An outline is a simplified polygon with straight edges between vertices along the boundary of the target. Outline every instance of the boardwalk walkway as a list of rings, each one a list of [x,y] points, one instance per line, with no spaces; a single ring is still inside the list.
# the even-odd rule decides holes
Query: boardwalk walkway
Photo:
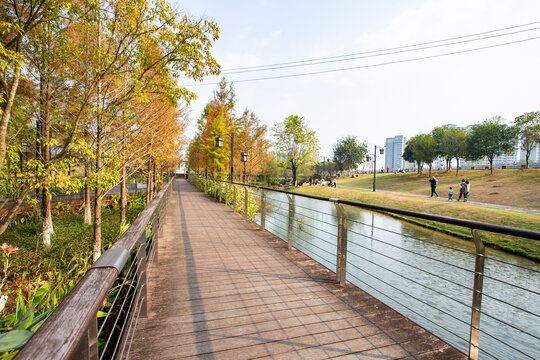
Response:
[[[229,208],[200,192],[185,180],[176,180],[162,235],[159,242],[157,263],[153,264],[149,274],[148,289],[148,318],[140,318],[128,359],[249,359],[262,358],[285,359],[324,359],[328,358],[351,359],[465,359],[466,356],[365,293],[352,286],[342,287],[333,281],[334,274],[296,250],[288,251],[285,243],[268,232],[260,231],[257,225],[244,219]]]

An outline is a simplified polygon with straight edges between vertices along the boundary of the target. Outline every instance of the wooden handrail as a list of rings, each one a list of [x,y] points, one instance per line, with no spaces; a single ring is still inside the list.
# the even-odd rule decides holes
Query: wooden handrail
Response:
[[[85,275],[70,293],[54,311],[17,355],[15,359],[72,359],[80,346],[88,335],[89,326],[96,320],[96,315],[111,287],[119,273],[118,267],[122,268],[127,258],[120,263],[97,263]],[[130,227],[102,257],[111,251],[121,253],[117,250],[126,250],[129,254],[133,250],[139,238],[145,234],[147,224],[158,209],[164,195],[172,185],[174,179],[172,179],[145,208]]]

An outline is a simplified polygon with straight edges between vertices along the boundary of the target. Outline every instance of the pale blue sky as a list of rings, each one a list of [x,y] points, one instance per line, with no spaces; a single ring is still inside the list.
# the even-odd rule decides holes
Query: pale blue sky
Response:
[[[246,108],[254,112],[268,127],[292,114],[304,116],[321,141],[321,156],[330,156],[333,144],[343,136],[352,135],[373,145],[384,145],[385,138],[397,135],[411,136],[432,131],[434,127],[450,123],[466,125],[478,122],[495,115],[501,115],[509,121],[524,112],[540,110],[540,72],[538,64],[540,57],[540,39],[501,47],[420,61],[315,75],[235,84],[238,116]],[[235,1],[175,0],[177,8],[195,18],[203,16],[219,23],[221,34],[212,51],[223,69],[261,65],[370,51],[443,39],[533,22],[540,21],[540,0],[526,0],[334,1]],[[225,75],[228,81],[368,65],[469,49],[540,36],[540,23],[523,28],[505,31],[531,30],[517,34],[452,46],[351,61],[261,72]],[[188,136],[193,136],[196,121],[217,86],[189,87],[200,96],[191,106],[191,124]],[[218,78],[207,78],[204,83],[219,82]]]

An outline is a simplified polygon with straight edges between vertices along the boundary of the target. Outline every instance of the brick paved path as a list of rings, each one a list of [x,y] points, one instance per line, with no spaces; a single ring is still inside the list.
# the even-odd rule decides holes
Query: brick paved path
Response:
[[[324,359],[328,358],[351,359],[465,359],[466,356],[354,286],[341,287],[333,281],[334,274],[296,250],[288,251],[285,243],[270,233],[260,231],[257,225],[244,219],[229,208],[200,192],[185,180],[176,180],[162,235],[159,240],[158,262],[152,266],[148,283],[148,319],[140,319],[128,359],[248,359],[261,358],[284,359]]]

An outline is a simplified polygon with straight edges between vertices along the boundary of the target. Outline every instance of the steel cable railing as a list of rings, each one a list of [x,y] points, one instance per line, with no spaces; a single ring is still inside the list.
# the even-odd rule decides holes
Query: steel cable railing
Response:
[[[352,222],[363,225],[364,226],[375,228],[375,229],[390,233],[397,235],[417,241],[417,240],[431,244],[437,246],[449,249],[455,251],[462,252],[466,254],[475,255],[472,252],[457,248],[449,246],[432,241],[425,239],[423,239],[415,238],[410,235],[399,233],[398,232],[387,229],[382,228],[375,226],[372,224],[368,224],[360,222],[356,220],[349,220]]]
[[[349,232],[360,236],[365,237],[383,244],[408,252],[417,256],[423,257],[423,258],[435,261],[452,267],[461,270],[471,273],[473,272],[472,270],[453,264],[427,255],[416,252],[406,248],[395,245],[385,241],[356,232],[349,229]]]
[[[517,315],[509,319],[498,310],[482,309],[481,300],[485,295],[487,306],[505,306],[513,311],[536,319],[540,316],[535,308],[524,304],[520,305],[503,295],[508,291],[498,290],[503,285],[522,296],[536,296],[540,294],[534,286],[521,285],[511,278],[502,278],[496,274],[486,274],[492,261],[511,271],[530,271],[531,276],[537,276],[538,270],[490,256],[484,271],[485,254],[484,245],[477,234],[479,230],[540,240],[540,232],[397,209],[345,200],[296,193],[289,191],[248,184],[232,183],[261,192],[257,198],[259,215],[257,219],[264,230],[269,223],[269,230],[277,231],[283,240],[324,264],[336,265],[336,279],[344,284],[346,277],[395,304],[408,311],[415,317],[420,318],[460,340],[459,346],[466,351],[462,343],[467,343],[470,359],[477,359],[479,352],[495,359],[508,358],[509,354],[502,348],[492,347],[494,340],[523,357],[534,358],[540,351],[533,346],[516,351],[512,338],[493,331],[492,326],[521,334],[539,343],[535,332],[517,321]],[[367,223],[348,215],[343,206],[356,211],[360,209],[409,216],[471,229],[475,248],[474,252],[421,236],[404,233],[389,228]],[[422,289],[439,298],[448,299],[449,304],[430,304],[413,292]],[[452,304],[470,311],[470,321],[463,320],[463,316],[455,315]],[[490,330],[480,330],[480,314],[485,315],[485,321]],[[467,303],[463,298],[465,292],[474,296],[472,303]],[[414,302],[435,312],[425,312],[414,307]],[[440,258],[431,254],[439,247],[445,256]],[[470,329],[470,334],[465,335],[463,330],[455,330],[465,325]],[[465,283],[467,274],[474,284],[472,288]],[[437,312],[445,317],[444,323],[438,323]],[[354,226],[372,230],[371,236]],[[461,271],[457,279],[445,275]],[[480,348],[479,341],[481,336],[487,344]],[[488,285],[483,291],[481,279]],[[327,211],[329,206],[335,206],[335,211]],[[351,267],[351,271],[346,271],[347,265]],[[203,179],[199,179],[204,184],[208,183]],[[377,237],[372,233],[377,230]]]

